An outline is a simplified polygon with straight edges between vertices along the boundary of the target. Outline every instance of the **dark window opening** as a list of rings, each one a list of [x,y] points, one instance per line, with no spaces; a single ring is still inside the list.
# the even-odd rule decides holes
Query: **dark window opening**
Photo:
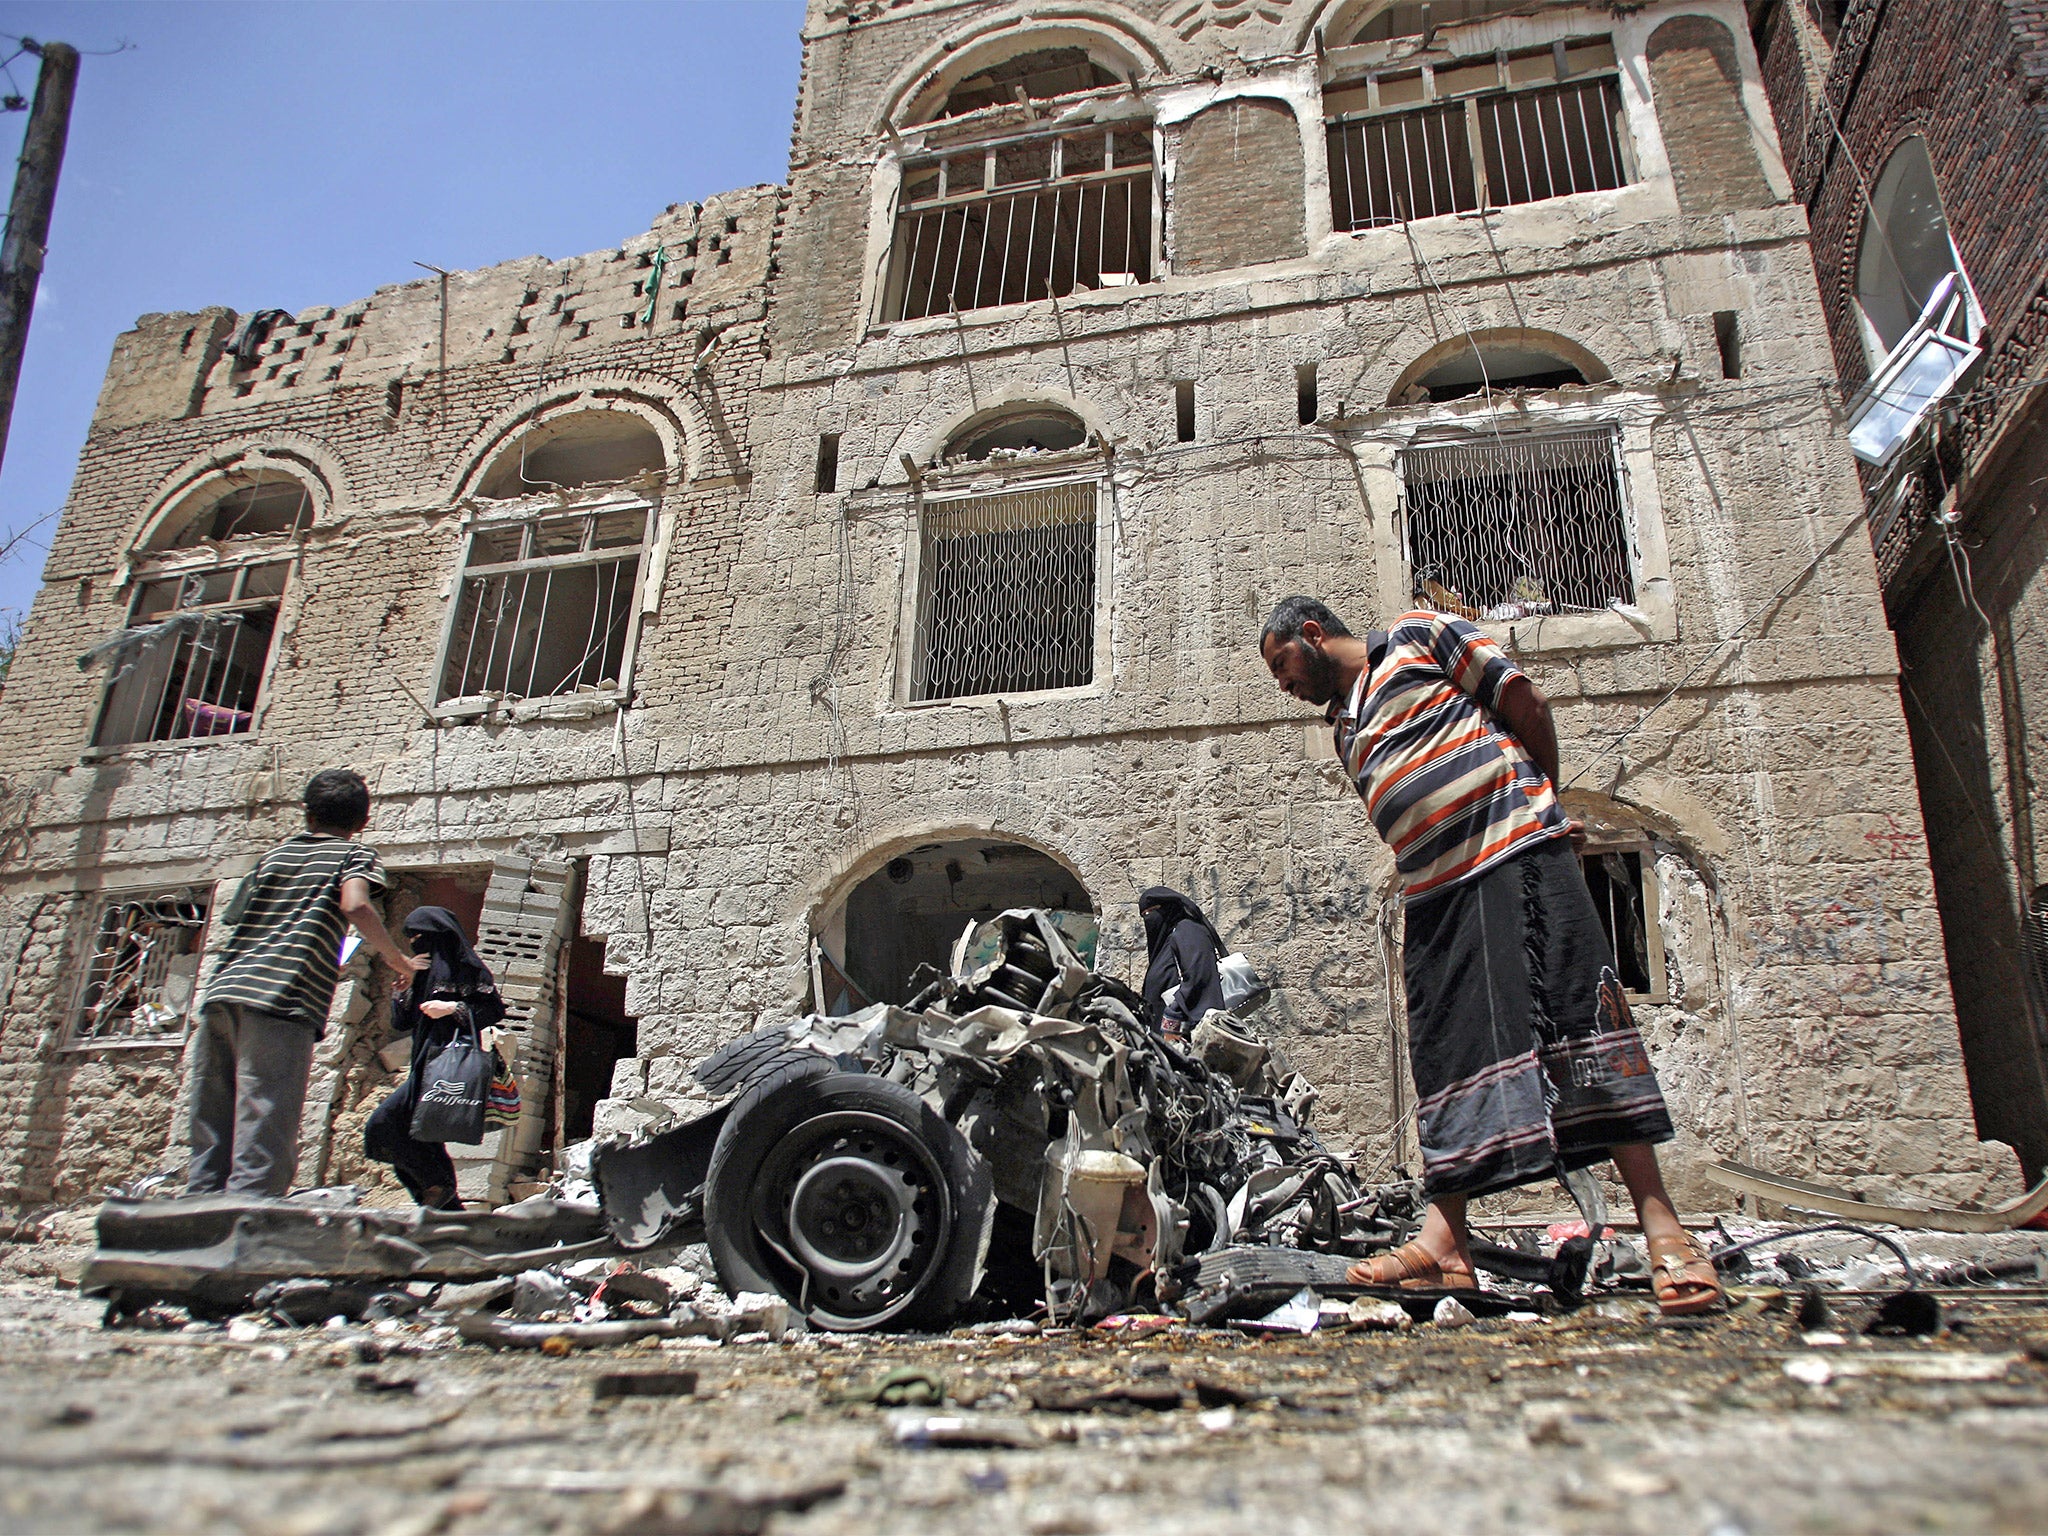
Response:
[[[985,921],[1010,908],[1031,907],[1092,916],[1094,905],[1079,879],[1052,858],[1028,846],[1000,841],[962,840],[924,845],[896,859],[867,878],[848,895],[844,911],[844,956],[831,957],[832,943],[823,945],[834,965],[821,966],[828,996],[817,1006],[833,1008],[841,996],[855,1000],[844,984],[834,985],[829,971],[838,970],[865,999],[903,1004],[913,993],[912,978],[921,964],[946,972],[951,951],[969,923]]]
[[[1547,351],[1483,344],[1463,346],[1402,391],[1392,404],[1444,403],[1482,394],[1511,391],[1541,391],[1588,383],[1582,369]]]
[[[211,540],[282,535],[300,532],[311,519],[312,504],[309,490],[298,480],[286,477],[258,481],[231,492],[186,524],[168,547],[187,548]]]
[[[936,115],[949,118],[1021,100],[1044,100],[1120,84],[1119,77],[1091,59],[1083,48],[1058,48],[1026,52],[966,77],[955,86]]]
[[[1718,311],[1714,315],[1716,341],[1719,354],[1722,378],[1726,380],[1739,380],[1742,374],[1741,355],[1741,340],[1738,311]]]
[[[1581,857],[1582,868],[1624,992],[1647,996],[1659,991],[1652,969],[1651,946],[1654,918],[1645,899],[1642,850],[1608,851],[1586,851]]]
[[[1300,425],[1311,425],[1316,422],[1318,415],[1317,384],[1317,365],[1312,363],[1296,366],[1297,419]]]
[[[983,460],[998,452],[1039,451],[1054,452],[1080,447],[1087,441],[1088,431],[1084,423],[1071,413],[1050,407],[1011,411],[963,430],[949,442],[941,456],[947,460]]]
[[[1392,4],[1368,20],[1351,38],[1353,44],[1423,35],[1438,28],[1463,24],[1501,15],[1531,10],[1529,0],[1429,0],[1425,3],[1413,3]]]
[[[1191,381],[1179,381],[1174,386],[1175,394],[1176,440],[1185,443],[1194,441],[1196,436],[1195,387]]]
[[[666,455],[659,437],[643,418],[625,410],[590,410],[567,416],[524,435],[517,444],[506,450],[479,483],[478,494],[486,498],[503,499],[622,480],[666,467]],[[631,326],[634,317],[628,313],[621,322]]]
[[[836,492],[840,436],[835,433],[821,434],[819,439],[816,464],[815,491],[820,494]]]
[[[627,1011],[627,978],[606,972],[604,940],[577,936],[570,944],[562,1070],[561,1145],[573,1144],[592,1135],[596,1103],[609,1096],[616,1062],[636,1055],[638,1020]]]
[[[195,889],[109,899],[102,909],[70,1038],[72,1046],[148,1042],[179,1043],[194,1002],[208,912],[208,894]]]

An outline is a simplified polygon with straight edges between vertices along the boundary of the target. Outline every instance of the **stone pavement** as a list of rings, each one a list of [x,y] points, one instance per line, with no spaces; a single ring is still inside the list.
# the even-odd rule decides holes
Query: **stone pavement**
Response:
[[[40,1277],[0,1281],[0,1530],[318,1533],[807,1533],[984,1530],[1034,1534],[1478,1530],[1709,1533],[2040,1530],[2048,1501],[2048,1301],[2031,1290],[1948,1302],[1949,1329],[1937,1339],[1861,1338],[1865,1303],[1834,1297],[1836,1344],[1802,1330],[1782,1309],[1671,1326],[1637,1300],[1611,1300],[1564,1318],[1278,1339],[1178,1326],[1136,1339],[1071,1333],[902,1340],[800,1336],[785,1345],[682,1342],[563,1355],[491,1352],[412,1322],[302,1330],[103,1331],[96,1305]],[[845,1397],[904,1365],[942,1377],[945,1407],[883,1410]],[[598,1398],[604,1374],[695,1371],[696,1389],[684,1396]],[[952,1421],[1015,1446],[934,1447]]]

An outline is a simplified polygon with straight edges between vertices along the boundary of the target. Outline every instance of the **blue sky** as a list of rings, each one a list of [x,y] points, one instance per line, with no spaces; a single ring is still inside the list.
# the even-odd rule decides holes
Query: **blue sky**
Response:
[[[0,32],[128,52],[84,58],[50,243],[0,483],[0,533],[62,509],[114,339],[141,314],[222,305],[241,310],[344,302],[420,274],[414,260],[461,270],[537,253],[556,259],[618,244],[669,204],[784,176],[798,67],[802,0],[494,0],[260,0],[256,3],[0,3]],[[0,570],[0,611],[25,609],[36,590],[52,520],[23,555]],[[9,176],[27,114],[0,118]],[[24,95],[33,95],[37,60],[23,56],[9,66]]]

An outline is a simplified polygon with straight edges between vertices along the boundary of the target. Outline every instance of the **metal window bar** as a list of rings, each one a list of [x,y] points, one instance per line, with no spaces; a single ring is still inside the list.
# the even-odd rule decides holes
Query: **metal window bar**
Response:
[[[908,198],[897,219],[884,321],[892,322],[1066,295],[1118,283],[1152,280],[1153,178],[1148,131],[1124,128],[1100,136],[1099,169],[1071,171],[1068,141],[1050,140],[1039,185],[985,190],[1001,154],[1034,146],[1001,146],[935,163],[943,172],[933,180],[930,166],[913,166],[906,172],[905,187],[916,184],[921,195]],[[989,157],[981,181],[955,171],[960,162],[976,162],[981,152]]]
[[[276,599],[203,604],[197,597],[212,572],[184,577],[176,607],[157,614],[131,618],[132,625],[162,625],[156,634],[136,642],[115,657],[94,741],[97,747],[242,734],[252,729],[280,607]],[[229,576],[237,586],[247,574],[245,570]]]
[[[914,700],[926,701],[986,694],[1011,694],[1083,685],[1092,680],[1095,621],[1097,486],[1091,481],[927,502],[923,505]]]
[[[1327,123],[1333,227],[1344,232],[1393,225],[1412,220],[1620,187],[1630,179],[1618,126],[1621,106],[1616,78],[1604,74],[1553,86],[1526,87],[1404,110],[1334,118]]]
[[[207,914],[207,902],[190,891],[115,899],[104,907],[86,968],[70,1040],[72,1044],[130,1043],[178,1040],[193,1006]]]
[[[1631,545],[1613,430],[1598,429],[1564,434],[1511,436],[1411,448],[1401,454],[1411,589],[1432,607],[1474,618],[1504,620],[1548,613],[1597,611],[1635,598]]]
[[[537,518],[520,525],[482,529],[473,537],[446,654],[440,693],[442,701],[491,694],[507,698],[551,698],[586,688],[611,689],[620,686],[630,645],[649,510],[642,506]],[[544,548],[568,552],[509,560],[501,557]]]

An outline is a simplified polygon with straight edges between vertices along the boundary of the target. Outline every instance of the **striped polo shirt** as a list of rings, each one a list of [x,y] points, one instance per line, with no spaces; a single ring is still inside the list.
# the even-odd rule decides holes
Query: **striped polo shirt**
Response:
[[[1496,724],[1493,712],[1506,681],[1521,674],[1496,643],[1462,618],[1416,610],[1395,620],[1334,721],[1337,751],[1378,830],[1394,854],[1410,901],[1481,873],[1539,841],[1569,833],[1554,787],[1516,738]]]
[[[206,987],[202,1004],[235,1003],[302,1023],[323,1034],[338,980],[340,948],[348,925],[341,911],[341,885],[347,878],[364,878],[374,896],[385,891],[389,883],[375,850],[342,837],[309,831],[296,835],[266,853],[246,879],[226,917],[230,930],[221,959]]]

